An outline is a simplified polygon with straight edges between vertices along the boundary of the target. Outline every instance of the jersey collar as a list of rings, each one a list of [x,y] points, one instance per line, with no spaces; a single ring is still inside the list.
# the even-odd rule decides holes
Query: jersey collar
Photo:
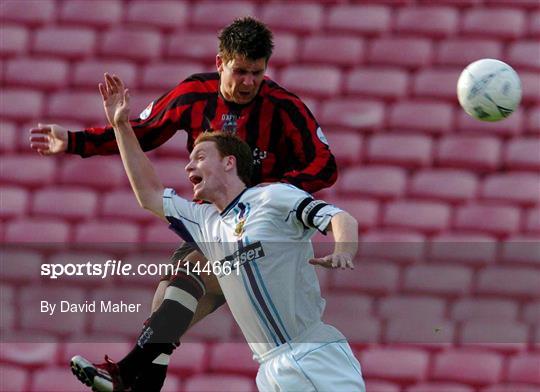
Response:
[[[242,196],[249,188],[245,188],[241,193],[232,200],[229,204],[220,214],[221,218],[222,217],[226,216],[231,209],[236,205]]]

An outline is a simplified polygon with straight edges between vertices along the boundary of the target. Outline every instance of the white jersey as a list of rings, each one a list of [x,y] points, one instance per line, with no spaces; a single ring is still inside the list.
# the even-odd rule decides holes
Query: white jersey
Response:
[[[322,201],[315,200],[307,193],[289,184],[272,184],[245,189],[221,214],[213,204],[197,204],[179,197],[171,188],[164,191],[164,213],[174,230],[185,240],[195,242],[209,261],[222,267],[229,265],[231,269],[223,268],[217,277],[230,309],[251,348],[258,360],[282,344],[320,338],[324,341],[332,341],[345,338],[340,334],[326,334],[322,337],[308,336],[320,324],[325,302],[321,297],[319,283],[314,268],[307,261],[314,256],[310,239],[316,230],[325,231],[332,217],[341,210]]]

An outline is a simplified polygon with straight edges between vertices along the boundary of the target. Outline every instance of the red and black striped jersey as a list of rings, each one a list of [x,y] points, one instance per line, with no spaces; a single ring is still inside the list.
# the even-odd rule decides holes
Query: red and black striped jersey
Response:
[[[177,130],[185,130],[188,134],[187,150],[191,151],[196,137],[205,130],[212,129],[234,132],[249,144],[253,152],[254,166],[253,184],[264,182],[282,181],[290,183],[309,192],[315,192],[323,188],[331,186],[337,179],[337,169],[335,161],[320,127],[313,115],[301,100],[295,95],[289,92],[270,79],[265,78],[258,94],[249,104],[241,105],[225,101],[219,91],[219,73],[193,74],[170,91],[151,103],[139,117],[131,122],[143,150],[148,151],[160,146],[173,136]],[[69,132],[68,152],[81,155],[83,157],[118,153],[113,128],[109,127],[91,128],[78,132]]]

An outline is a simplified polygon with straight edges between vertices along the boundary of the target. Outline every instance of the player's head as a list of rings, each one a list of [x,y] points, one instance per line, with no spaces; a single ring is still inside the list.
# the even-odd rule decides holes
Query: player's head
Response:
[[[241,104],[249,103],[256,95],[264,78],[264,74],[273,49],[273,37],[272,33],[265,24],[251,17],[243,17],[235,20],[221,31],[219,38],[219,52],[216,58],[216,65],[221,78],[220,87],[222,95],[229,101]]]
[[[232,134],[218,131],[206,132],[202,134],[195,140],[194,147],[190,155],[190,161],[186,167],[187,172],[190,180],[194,185],[194,197],[198,199],[213,201],[213,192],[222,192],[223,187],[227,185],[231,178],[237,178],[246,185],[249,185],[253,167],[253,161],[251,149],[243,140]]]

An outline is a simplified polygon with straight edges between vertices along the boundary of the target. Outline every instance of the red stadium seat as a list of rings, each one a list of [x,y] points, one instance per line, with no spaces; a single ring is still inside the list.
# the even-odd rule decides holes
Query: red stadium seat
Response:
[[[218,51],[215,33],[199,32],[192,32],[180,31],[171,35],[166,46],[166,56],[170,58],[178,58],[190,60],[198,60],[207,64],[215,64],[215,57]],[[189,46],[185,44],[189,42]]]
[[[359,5],[339,4],[330,8],[329,14],[327,18],[326,28],[330,30],[340,32],[344,31],[362,34],[380,34],[391,30],[392,11],[390,7],[378,5]]]
[[[536,233],[540,233],[540,207],[535,207],[537,208],[532,208],[527,212],[525,226],[525,230],[528,232]]]
[[[208,374],[202,374],[189,378],[184,383],[184,392],[198,392],[202,391],[211,392],[253,392],[257,390],[254,384],[253,377],[238,376],[230,375]]]
[[[182,196],[190,197],[192,193],[192,185],[189,181],[186,173],[184,169],[188,162],[186,159],[174,158],[162,158],[160,159],[153,160],[153,165],[159,178],[165,187],[170,187],[176,189]]]
[[[33,196],[32,211],[34,215],[48,217],[59,217],[67,219],[78,220],[93,217],[97,210],[97,203],[98,197],[91,189],[75,187],[55,187],[43,188],[35,192]]]
[[[514,8],[489,8],[478,8],[467,10],[463,19],[462,32],[467,35],[482,36],[491,38],[506,39],[515,39],[524,35],[526,26],[525,12]]]
[[[93,341],[89,339],[84,339],[84,341],[79,341],[75,342],[69,341],[64,344],[64,349],[62,353],[61,362],[67,364],[74,355],[80,355],[96,363],[101,363],[105,354],[109,355],[114,360],[119,360],[128,353],[131,348],[131,344],[123,342],[115,342],[109,341],[105,342]]]
[[[520,212],[517,208],[509,206],[488,205],[476,204],[470,204],[458,208],[455,219],[454,228],[461,230],[475,231],[500,236],[508,235],[516,233],[519,228]]]
[[[501,147],[500,141],[496,138],[489,136],[466,136],[448,135],[441,139],[436,150],[436,161],[441,166],[483,171],[491,171],[499,167],[500,163]]]
[[[500,354],[488,352],[463,350],[448,350],[435,355],[435,361],[431,376],[431,379],[435,380],[459,382],[472,385],[482,385],[495,383],[501,379],[502,375],[502,371],[503,359]]]
[[[540,10],[536,10],[538,11],[532,12],[529,15],[528,34],[529,36],[538,37],[540,36]]]
[[[160,222],[144,226],[143,239],[144,242],[147,247],[151,247],[155,246],[160,247],[164,247],[170,251],[172,249],[171,246],[178,246],[182,241],[179,236],[172,231],[167,226],[164,222]]]
[[[106,218],[123,218],[138,221],[146,221],[152,219],[153,215],[144,209],[139,205],[135,196],[131,190],[117,190],[105,194],[101,204],[102,206],[100,215]]]
[[[11,183],[18,184],[30,187],[46,185],[53,183],[56,175],[56,161],[53,159],[45,159],[37,155],[19,155],[11,154],[2,156],[2,169],[0,172],[0,179],[2,184]]]
[[[129,62],[119,61],[104,61],[97,59],[92,59],[76,63],[72,75],[72,80],[74,85],[78,87],[88,87],[93,89],[97,93],[97,84],[103,81],[105,72],[112,74],[115,74],[122,78],[125,85],[131,88],[135,86],[138,82],[136,75],[137,70],[135,65]]]
[[[437,200],[441,200],[449,202],[459,202],[469,200],[475,197],[477,189],[477,179],[475,175],[470,172],[448,169],[424,169],[416,172],[411,180],[409,188],[409,194],[411,197]]]
[[[2,256],[2,281],[19,283],[24,282],[35,282],[39,280],[40,276],[40,269],[44,259],[42,254],[36,251],[31,251],[24,247],[21,249],[3,249]],[[8,238],[5,242],[9,242]],[[1,295],[5,295],[3,291]]]
[[[94,2],[86,0],[73,0],[66,2],[64,2],[60,13],[60,20],[64,23],[79,25],[89,25],[89,26],[102,28],[112,26],[121,22],[123,11],[123,3],[118,0],[112,0],[104,2],[98,7],[96,7]]]
[[[425,237],[417,232],[412,232],[393,230],[372,230],[361,236],[360,255],[364,257],[387,259],[393,262],[401,262],[406,263],[413,262],[417,262],[423,257]]]
[[[444,40],[439,45],[436,57],[436,62],[441,65],[448,66],[452,65],[461,66],[465,66],[472,62],[481,58],[502,58],[502,43],[496,40],[460,38],[456,38],[454,39]]]
[[[476,265],[482,265],[496,262],[497,243],[495,238],[484,234],[458,233],[443,233],[433,237],[429,246],[428,257],[429,261],[452,263],[460,263]]]
[[[538,2],[535,0],[486,0],[486,4],[491,5],[503,5],[516,7],[520,7],[534,9],[538,8]]]
[[[384,108],[383,104],[377,101],[342,99],[338,98],[325,101],[322,107],[319,118],[322,125],[328,127],[335,126],[357,131],[372,130],[377,130],[382,127],[384,120]]]
[[[355,290],[362,293],[372,293],[382,295],[394,293],[397,290],[399,282],[399,269],[396,265],[379,260],[371,261],[361,260],[355,262],[355,267],[354,271],[337,271],[331,281],[331,290]],[[349,312],[351,314],[358,313],[358,310]],[[342,306],[338,302],[335,306]]]
[[[428,370],[429,358],[428,354],[421,350],[389,348],[371,348],[362,352],[360,361],[362,365],[362,373],[365,378],[376,378],[400,382],[409,382],[422,381],[426,379]]]
[[[380,342],[380,332],[382,328],[382,321],[376,318],[368,315],[337,313],[333,315],[325,318],[325,322],[335,327],[346,336],[350,344],[354,346],[364,346],[366,345]]]
[[[528,112],[527,124],[526,128],[526,132],[534,134],[540,134],[540,106],[538,106],[531,108]]]
[[[367,196],[371,196],[381,198],[396,198],[404,194],[406,183],[406,173],[404,169],[396,167],[374,166],[365,166],[361,167],[352,167],[344,170],[342,175],[338,182],[337,190],[342,194],[359,194]]]
[[[77,92],[74,90],[66,90],[52,94],[48,100],[47,115],[53,118],[76,120],[82,122],[105,123],[105,114],[101,100],[95,92]]]
[[[509,238],[503,244],[501,257],[501,261],[513,265],[517,263],[522,264],[527,264],[540,266],[540,235],[538,236],[515,235]]]
[[[327,202],[335,205],[351,214],[358,222],[360,229],[374,228],[377,224],[379,219],[379,206],[376,201],[369,199],[361,199],[357,197],[348,198],[346,197],[323,197]]]
[[[273,53],[271,59],[271,65],[287,65],[292,64],[296,62],[299,56],[299,39],[295,34],[286,32],[278,32],[274,34],[274,45]],[[267,68],[267,70],[267,76],[269,73]],[[273,78],[272,74],[269,76]]]
[[[404,7],[398,11],[396,23],[396,29],[399,34],[418,34],[425,35],[429,37],[438,38],[456,34],[458,28],[459,14],[457,10],[451,7],[432,7]]]
[[[429,166],[432,159],[432,142],[430,137],[422,135],[377,134],[372,136],[369,141],[367,147],[367,159],[370,164],[385,164],[413,168]]]
[[[178,158],[187,159],[189,155],[187,148],[187,132],[183,131],[178,131],[174,136],[156,150],[156,155],[159,157]]]
[[[349,132],[344,130],[340,131],[332,128],[330,132],[325,132],[325,135],[328,141],[330,147],[338,163],[338,167],[342,167],[351,164],[356,164],[361,162],[361,156],[363,141],[362,136],[354,132]]]
[[[481,389],[481,392],[537,392],[538,388],[535,386],[519,383],[513,384],[515,383],[506,383],[494,385]]]
[[[280,84],[286,88],[296,92],[301,96],[304,94],[309,96],[320,97],[327,97],[336,95],[340,91],[341,85],[341,73],[339,69],[333,66],[313,65],[291,65],[282,72],[280,78]],[[312,83],[313,80],[317,80],[317,83]]]
[[[331,292],[323,296],[326,302],[326,305],[324,311],[324,319],[331,324],[333,317],[337,315],[345,315],[351,318],[351,315],[368,316],[372,314],[373,300],[370,296],[353,293],[349,291],[343,292],[337,292],[337,290],[344,289],[350,289],[350,286],[340,287],[339,277],[335,282],[331,289]],[[343,277],[348,273],[345,271],[332,271],[337,273],[335,277],[341,276]]]
[[[532,173],[527,173],[513,172],[502,174],[493,174],[485,178],[480,189],[480,195],[482,199],[527,205],[532,205],[540,203],[540,176]]]
[[[234,342],[232,334],[235,322],[231,313],[226,307],[222,307],[217,311],[216,311],[211,315],[198,323],[196,328],[191,329],[182,337],[182,341],[189,342]],[[245,344],[243,338],[241,338],[243,343]]]
[[[218,343],[212,347],[210,354],[209,369],[214,372],[230,374],[244,374],[247,376],[254,374],[258,368],[258,364],[253,359],[253,354],[248,345],[242,342],[243,343]]]
[[[524,324],[513,321],[491,320],[470,320],[462,323],[458,343],[465,346],[471,347],[486,348],[503,352],[509,353],[526,349],[528,336],[528,326]]]
[[[196,2],[192,11],[192,15],[189,22],[194,26],[200,28],[207,28],[220,29],[229,24],[236,18],[244,16],[256,16],[256,5],[252,2],[240,0],[241,1],[229,1],[225,3],[215,0]]]
[[[2,98],[0,101],[0,117],[5,120],[6,119],[23,120],[21,121],[33,120],[42,116],[42,112],[44,103],[44,99],[43,94],[37,91],[28,89],[19,89],[5,88],[2,92]],[[24,101],[24,105],[20,104]]]
[[[305,38],[300,56],[300,60],[307,63],[318,63],[329,64],[339,66],[354,66],[362,60],[364,51],[364,43],[360,38],[352,36],[336,35],[326,35],[309,36]]]
[[[517,320],[519,306],[518,303],[509,299],[475,298],[462,298],[453,303],[451,314],[451,319],[458,322],[472,320],[487,320],[501,322],[509,322]]]
[[[393,228],[402,228],[421,231],[422,232],[431,233],[441,231],[448,228],[450,221],[450,208],[445,204],[439,202],[419,201],[399,200],[387,204],[383,216],[383,226]]]
[[[134,61],[148,61],[158,59],[161,54],[161,49],[162,45],[160,33],[152,29],[121,28],[112,30],[106,32],[103,38],[100,49],[100,54],[105,56],[116,57],[122,57]]]
[[[391,107],[389,115],[389,127],[397,130],[418,131],[433,133],[450,133],[453,129],[453,115],[454,111],[453,107],[450,103],[416,100],[418,101],[401,101],[396,103]]]
[[[443,319],[433,318],[426,318],[415,316],[411,317],[403,316],[387,322],[383,340],[386,344],[393,345],[404,345],[408,348],[417,347],[424,349],[439,349],[450,345],[454,338],[456,328],[452,322]]]
[[[370,49],[368,53],[368,62],[372,64],[397,66],[401,67],[416,68],[424,67],[430,63],[432,59],[433,51],[432,45],[429,40],[422,38],[397,38],[377,38],[373,41]]]
[[[115,221],[90,221],[76,225],[74,241],[78,243],[92,243],[97,244],[111,242],[126,243],[137,244],[139,240],[139,230],[138,226],[134,224]]]
[[[473,274],[471,269],[463,266],[445,265],[411,265],[405,271],[403,286],[404,290],[408,292],[423,294],[455,297],[465,295],[469,292],[472,284]]]
[[[508,58],[513,67],[517,67],[519,69],[530,69],[536,71],[540,71],[540,48],[537,41],[529,40],[531,41],[521,41],[513,43],[510,47],[508,53]]]
[[[0,390],[5,391],[22,391],[26,390],[30,377],[28,373],[25,369],[18,367],[6,365],[0,365]]]
[[[186,25],[188,21],[188,4],[184,2],[165,0],[154,1],[151,3],[141,0],[132,2],[128,6],[126,22],[135,26],[151,26],[163,29],[173,29],[179,26]]]
[[[425,296],[412,296],[397,295],[383,298],[379,302],[378,316],[384,319],[397,319],[406,318],[410,320],[443,320],[445,313],[445,302],[442,298]]]
[[[173,88],[180,82],[193,74],[203,72],[204,68],[202,64],[191,62],[178,62],[174,63],[153,63],[144,67],[141,83],[141,87],[146,88],[161,89],[165,89],[169,90]]]
[[[179,374],[182,376],[190,376],[188,375],[203,373],[206,368],[206,359],[208,355],[207,350],[207,345],[203,343],[182,343],[181,348],[177,349],[177,354],[172,356],[169,366],[169,371],[175,373]]]
[[[16,86],[48,89],[65,87],[67,85],[68,63],[62,60],[29,58],[18,58],[7,61],[5,76],[6,84]],[[40,72],[35,72],[38,68]]]
[[[2,23],[9,22],[15,22],[32,26],[49,23],[53,21],[56,13],[56,4],[55,0],[31,0],[27,1],[7,1],[3,2],[0,12],[0,16]]]
[[[520,382],[540,385],[540,372],[537,370],[540,369],[540,355],[537,353],[524,353],[510,359],[508,375],[508,381],[515,382]]]
[[[0,151],[3,153],[15,151],[17,148],[17,144],[18,132],[16,124],[13,122],[8,121],[0,120]]]
[[[529,170],[536,171],[540,170],[540,154],[537,152],[540,151],[540,138],[524,137],[522,138],[514,138],[507,143],[504,153],[504,164],[508,169],[517,170]]]
[[[467,385],[455,383],[433,382],[422,382],[409,387],[404,392],[475,392],[475,389],[472,387]]]
[[[524,115],[523,110],[519,109],[504,121],[496,122],[485,122],[476,120],[471,117],[464,111],[459,111],[457,118],[457,127],[458,131],[469,134],[475,134],[482,135],[491,134],[499,136],[513,136],[522,133],[524,126]]]
[[[63,164],[60,171],[60,183],[65,184],[87,186],[99,189],[110,190],[113,188],[122,186],[126,181],[126,175],[119,157],[110,158],[106,157],[95,157],[83,161],[75,159],[66,160]]]
[[[8,223],[5,232],[5,238],[6,242],[12,242],[37,243],[45,245],[46,244],[67,242],[69,239],[69,228],[68,224],[61,220],[57,219],[19,218]]]
[[[20,55],[28,52],[29,46],[29,31],[23,27],[18,25],[7,24],[3,21],[0,27],[0,36],[2,36],[2,45],[0,45],[0,57],[15,55]]]
[[[392,99],[397,99],[403,97],[407,94],[408,82],[408,77],[406,71],[396,68],[359,68],[357,67],[348,74],[346,81],[345,90],[348,94],[375,98]]]
[[[50,367],[48,368],[37,370],[32,379],[32,386],[29,392],[38,392],[46,390],[52,392],[72,392],[81,389],[81,384],[70,372],[66,371],[65,366],[56,368]]]
[[[533,324],[539,324],[540,322],[540,300],[536,300],[525,305],[523,311],[523,320],[528,323]]]
[[[401,390],[400,386],[397,384],[390,382],[386,381],[374,380],[368,379],[370,380],[365,380],[366,390],[372,392],[400,392]]]
[[[419,71],[415,76],[413,83],[413,90],[414,96],[424,98],[430,98],[443,99],[455,101],[456,97],[456,84],[461,71],[458,69],[436,68],[427,68]]]
[[[27,214],[29,209],[29,203],[30,197],[29,193],[25,188],[13,186],[2,185],[1,200],[0,218],[4,219],[23,216]]]
[[[538,284],[540,277],[540,271],[537,269],[529,268],[507,267],[491,267],[480,271],[478,278],[476,291],[480,294],[496,295],[506,297],[531,298],[537,298],[540,293],[540,287]]]
[[[538,72],[522,71],[518,74],[521,80],[522,90],[522,102],[525,104],[539,105],[540,101],[540,73]],[[536,129],[538,129],[538,125],[536,125]]]
[[[54,342],[42,342],[35,340],[32,342],[17,343],[5,342],[0,343],[0,360],[20,365],[24,367],[30,367],[48,365],[51,363],[51,359],[56,358],[58,350],[58,344]],[[36,335],[34,339],[40,339]]]
[[[34,53],[71,58],[69,59],[87,57],[94,53],[96,41],[96,35],[94,31],[88,28],[52,27],[47,27],[36,32],[33,47]]]
[[[307,33],[319,30],[323,25],[323,10],[322,6],[316,3],[308,3],[304,4],[300,3],[295,4],[279,3],[270,3],[263,6],[261,13],[261,20],[269,25],[269,27],[276,31],[283,30],[292,31],[298,33]],[[294,14],[294,18],[290,17]]]

